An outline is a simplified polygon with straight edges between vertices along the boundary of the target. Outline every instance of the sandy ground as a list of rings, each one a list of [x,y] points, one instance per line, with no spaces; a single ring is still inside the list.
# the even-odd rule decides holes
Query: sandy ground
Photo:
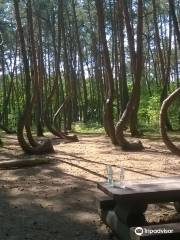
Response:
[[[50,158],[54,159],[52,164],[30,168],[11,170],[1,170],[0,185],[0,240],[66,240],[100,240],[113,239],[113,237],[107,228],[100,220],[97,211],[95,202],[96,196],[99,192],[96,187],[96,183],[105,180],[105,174],[106,165],[112,165],[115,174],[115,178],[118,179],[120,162],[125,166],[125,179],[143,179],[164,176],[179,175],[180,169],[180,159],[168,151],[159,137],[146,138],[142,139],[145,149],[143,152],[122,152],[118,147],[114,147],[108,138],[100,134],[83,134],[78,136],[80,141],[75,143],[60,142],[59,139],[54,138],[53,141],[56,153],[48,156],[41,156],[41,158]],[[19,147],[15,135],[3,136],[4,145],[1,150],[0,161],[16,159],[36,159],[40,157],[36,156],[28,157],[24,155]],[[176,214],[172,206],[164,208],[158,206],[158,218],[157,211],[152,215],[151,220],[159,218],[162,210],[165,215],[172,214]]]

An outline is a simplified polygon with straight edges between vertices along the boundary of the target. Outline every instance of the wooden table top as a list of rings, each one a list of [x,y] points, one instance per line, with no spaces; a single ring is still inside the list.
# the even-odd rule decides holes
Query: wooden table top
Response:
[[[125,182],[125,188],[123,189],[120,188],[118,183],[115,182],[114,187],[110,186],[110,184],[106,183],[99,183],[98,186],[99,189],[113,198],[118,201],[132,201],[136,202],[140,201],[146,203],[167,202],[169,202],[180,201],[180,176],[176,176],[174,177],[169,177],[153,179],[147,179],[136,181],[129,181]]]

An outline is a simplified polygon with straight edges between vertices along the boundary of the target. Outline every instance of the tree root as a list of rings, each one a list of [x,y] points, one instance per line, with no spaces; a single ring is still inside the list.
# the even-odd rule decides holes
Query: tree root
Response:
[[[144,147],[141,141],[136,141],[132,142],[128,142],[124,145],[121,145],[122,150],[127,151],[140,151],[144,149]]]

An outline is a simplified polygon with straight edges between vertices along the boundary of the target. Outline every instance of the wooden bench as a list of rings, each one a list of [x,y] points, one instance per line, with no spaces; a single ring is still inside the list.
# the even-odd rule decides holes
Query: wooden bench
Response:
[[[99,203],[98,206],[99,212],[102,219],[119,237],[121,240],[140,239],[152,239],[150,235],[148,236],[141,236],[141,238],[136,238],[132,236],[133,227],[135,227],[147,225],[144,215],[148,204],[154,203],[171,202],[175,202],[176,208],[179,211],[180,193],[180,177],[170,177],[154,179],[150,179],[133,182],[127,180],[125,189],[120,189],[116,183],[113,187],[106,183],[99,183],[98,187],[101,191],[105,193],[105,197],[97,199]],[[176,237],[180,240],[180,229],[176,228]],[[169,234],[168,237],[173,237],[173,234]],[[180,226],[180,223],[176,224]],[[137,234],[136,237],[140,237]]]

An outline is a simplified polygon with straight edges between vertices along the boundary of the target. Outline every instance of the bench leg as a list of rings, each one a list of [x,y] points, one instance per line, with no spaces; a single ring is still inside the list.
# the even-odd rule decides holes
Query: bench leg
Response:
[[[146,222],[144,214],[145,210],[146,212],[147,206],[146,204],[138,205],[139,204],[133,205],[121,204],[117,204],[114,209],[116,213],[120,220],[129,226],[137,226],[145,224]]]
[[[121,222],[119,218],[114,210],[110,210],[106,212],[105,217],[105,222],[111,229],[118,238],[118,239],[123,240],[130,240],[130,230],[129,226],[122,222]]]
[[[131,205],[126,203],[118,202],[114,201],[113,199],[107,196],[104,196],[97,199],[97,203],[98,211],[102,221],[111,228],[112,231],[117,235],[120,240],[130,240],[130,227],[135,226],[140,226],[145,224],[146,223],[145,219],[144,214],[147,208],[147,205],[145,204],[136,203],[135,205]]]

